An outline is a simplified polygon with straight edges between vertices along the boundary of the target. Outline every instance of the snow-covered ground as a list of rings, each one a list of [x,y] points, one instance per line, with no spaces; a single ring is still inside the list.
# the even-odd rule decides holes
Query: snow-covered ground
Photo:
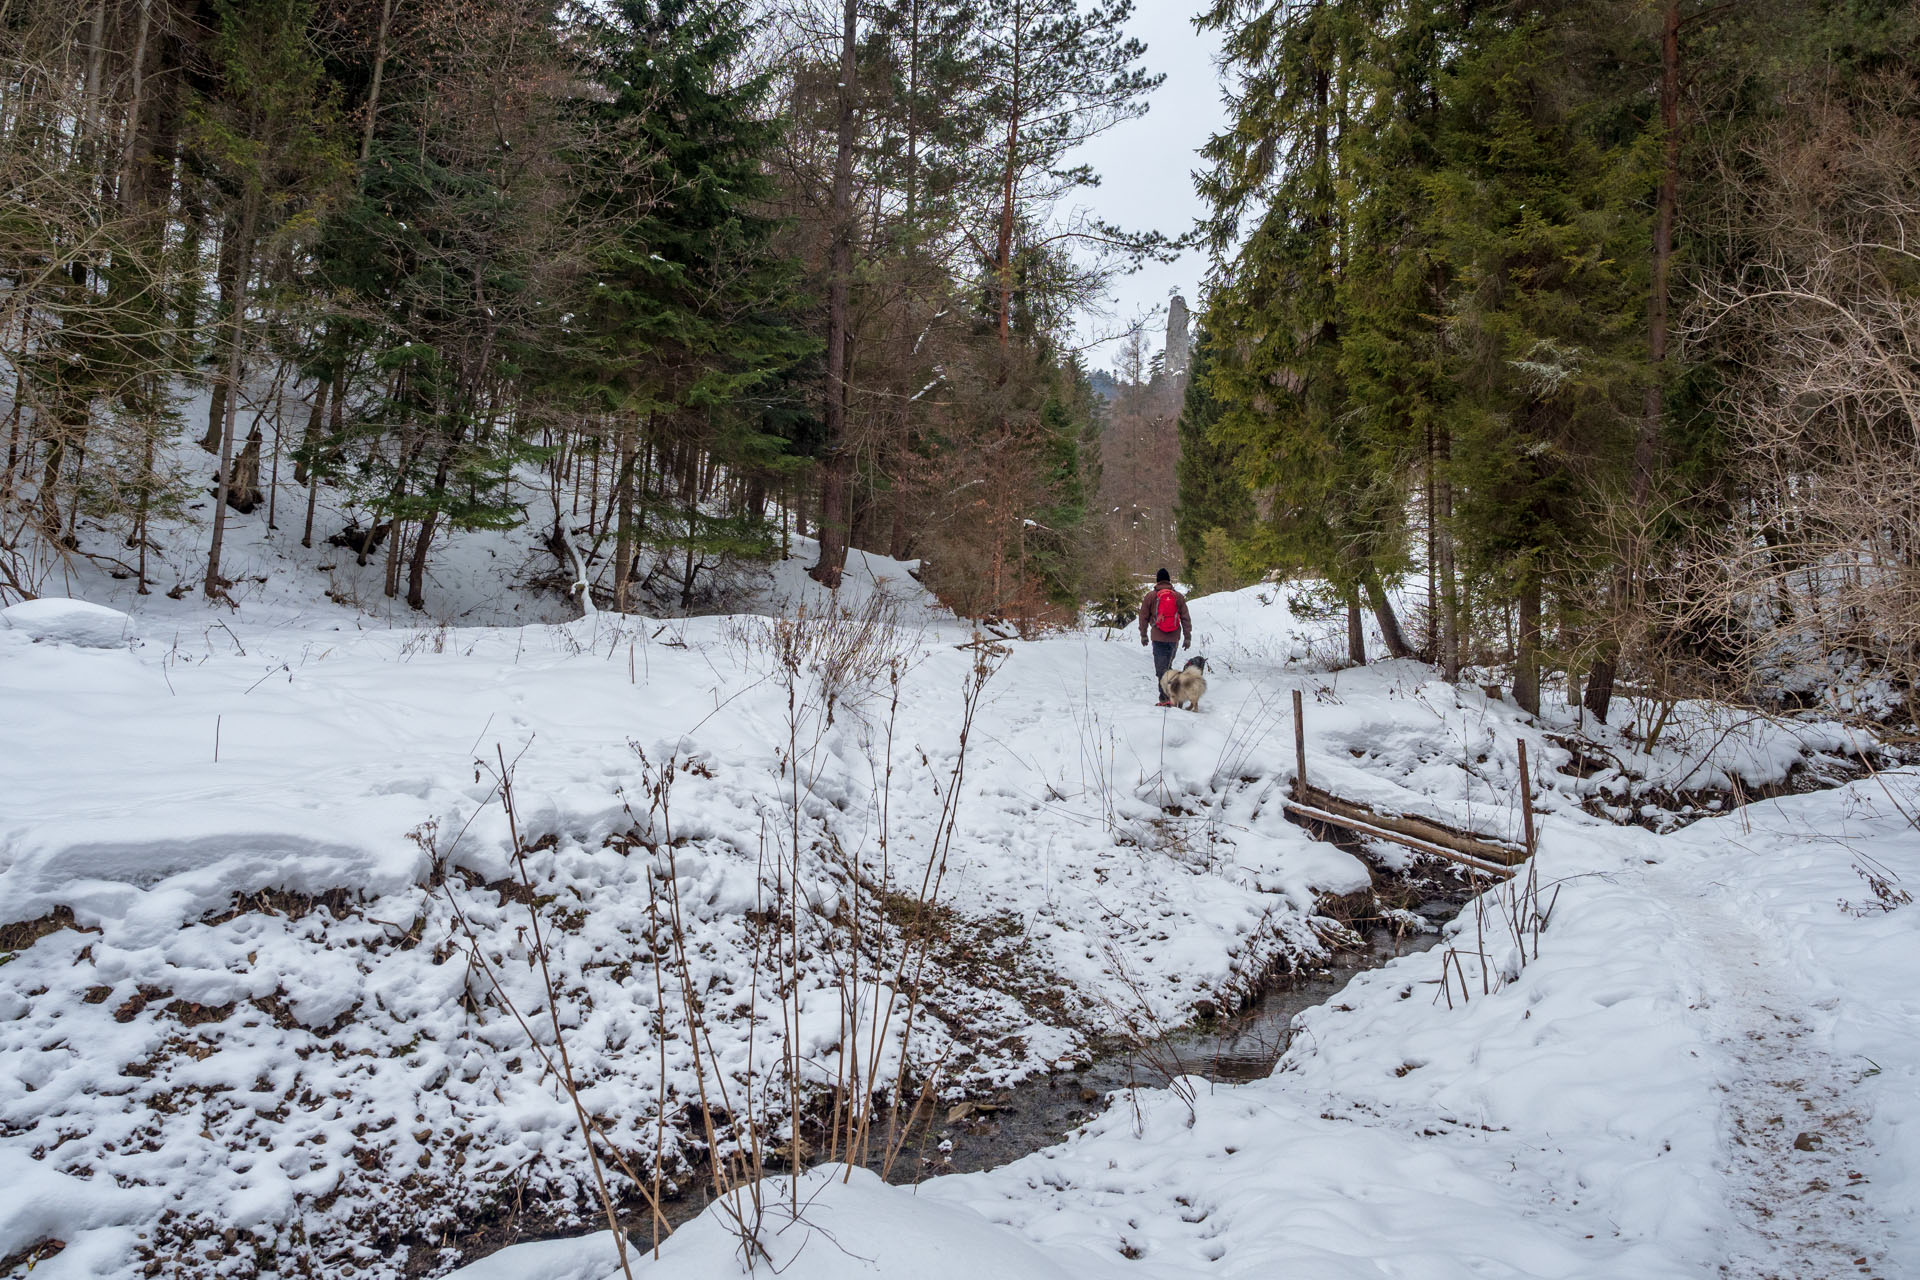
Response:
[[[1313,661],[1317,631],[1269,587],[1194,602],[1213,686],[1198,717],[1151,707],[1150,665],[1132,635],[1085,631],[982,647],[891,562],[859,555],[836,612],[794,559],[774,568],[755,615],[673,620],[606,617],[520,627],[371,629],[349,609],[243,599],[237,613],[148,596],[129,621],[38,604],[0,616],[0,915],[12,952],[0,969],[0,1260],[61,1240],[35,1276],[400,1275],[466,1222],[539,1203],[586,1227],[593,1211],[575,1112],[542,1065],[548,999],[527,944],[538,911],[559,976],[555,1008],[589,1112],[624,1150],[692,1157],[682,1133],[655,1127],[707,1087],[766,1085],[782,1054],[784,992],[811,1080],[823,1079],[847,1034],[836,965],[849,918],[878,913],[884,951],[956,808],[914,1057],[943,1063],[947,1089],[989,1087],[1082,1058],[1099,1031],[1179,1023],[1322,945],[1316,899],[1366,887],[1362,863],[1286,822],[1279,803],[1293,773],[1290,692],[1306,692],[1309,774],[1353,799],[1516,836],[1517,740],[1530,744],[1547,875],[1561,894],[1534,964],[1486,950],[1517,977],[1484,996],[1473,946],[1447,1006],[1436,952],[1369,975],[1310,1023],[1273,1081],[1116,1108],[1083,1139],[985,1176],[932,1180],[917,1197],[869,1182],[808,1185],[813,1206],[772,1253],[813,1235],[789,1275],[847,1275],[891,1249],[879,1275],[998,1264],[1002,1277],[1242,1271],[1312,1259],[1311,1275],[1696,1275],[1708,1260],[1793,1246],[1780,1215],[1822,1204],[1822,1239],[1860,1240],[1867,1274],[1894,1274],[1915,1184],[1899,1153],[1913,1143],[1912,914],[1841,911],[1871,897],[1849,868],[1856,847],[1912,879],[1913,837],[1870,786],[1751,807],[1667,837],[1609,825],[1589,809],[1631,803],[1624,769],[1569,776],[1564,709],[1530,724],[1509,705],[1405,662],[1331,673]],[[1604,733],[1615,763],[1676,790],[1730,774],[1759,787],[1848,742],[1836,725],[1744,722],[1707,733],[1711,708],[1687,708],[1669,749],[1644,760]],[[707,1218],[674,1236],[653,1274],[710,1276],[734,1248]],[[604,1274],[593,1241],[489,1260],[495,1275]],[[798,884],[799,970],[766,962],[765,919]],[[683,912],[688,1002],[658,982],[664,902]],[[530,888],[520,887],[495,774],[511,769]],[[1821,1117],[1819,1151],[1792,1147],[1799,1096]],[[1831,1190],[1782,1199],[1797,1162],[1814,1162]],[[990,667],[962,759],[963,688]],[[689,1003],[704,1009],[703,1059],[689,1045]]]
[[[1540,856],[1559,897],[1536,958],[1483,986],[1476,942],[1445,999],[1442,951],[1409,956],[1356,978],[1336,1003],[1303,1016],[1294,1046],[1268,1081],[1145,1092],[1065,1144],[988,1173],[934,1179],[910,1190],[885,1187],[863,1171],[818,1170],[801,1181],[797,1219],[783,1179],[765,1190],[756,1256],[764,1272],[795,1280],[865,1276],[920,1280],[1031,1280],[1221,1276],[1641,1278],[1721,1276],[1757,1280],[1920,1275],[1920,914],[1880,909],[1856,867],[1920,875],[1920,779],[1910,774],[1770,802],[1672,834],[1549,828]],[[745,1272],[736,1221],[711,1210],[635,1266],[645,1280],[691,1280]],[[614,1247],[606,1236],[503,1252],[464,1277],[611,1277]],[[1496,970],[1507,964],[1508,938],[1489,918]],[[1453,927],[1456,948],[1474,943],[1472,910]]]

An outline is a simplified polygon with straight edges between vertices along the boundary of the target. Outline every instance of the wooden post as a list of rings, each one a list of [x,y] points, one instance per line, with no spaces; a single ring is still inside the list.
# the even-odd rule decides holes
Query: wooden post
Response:
[[[1303,803],[1308,799],[1304,736],[1304,719],[1302,693],[1296,688],[1292,694],[1293,719],[1296,742],[1296,767],[1295,798]]]
[[[1524,739],[1518,741],[1518,754],[1525,840],[1525,845],[1529,858],[1535,853],[1536,838],[1532,808],[1532,796],[1527,745]]]

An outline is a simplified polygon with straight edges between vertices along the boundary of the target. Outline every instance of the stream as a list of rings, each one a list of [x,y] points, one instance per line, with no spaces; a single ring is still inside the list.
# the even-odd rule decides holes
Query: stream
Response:
[[[1365,932],[1363,948],[1335,952],[1327,966],[1276,978],[1237,1013],[1176,1030],[1142,1047],[1109,1042],[1082,1068],[1029,1079],[993,1097],[946,1106],[906,1141],[891,1171],[891,1182],[908,1185],[935,1176],[992,1169],[1063,1141],[1132,1088],[1158,1088],[1181,1074],[1223,1084],[1265,1079],[1288,1046],[1293,1016],[1336,997],[1355,974],[1379,967],[1396,957],[1430,949],[1440,941],[1438,926],[1459,912],[1459,901],[1432,900],[1416,909],[1435,929],[1399,937],[1383,926]],[[529,1230],[510,1221],[488,1223],[459,1240],[462,1262],[471,1262],[507,1244],[568,1233]],[[696,1177],[687,1195],[662,1205],[668,1231],[697,1216],[710,1201],[707,1187]],[[642,1205],[627,1204],[620,1213],[634,1242],[644,1245],[650,1238],[653,1221]],[[424,1276],[445,1254],[424,1248],[416,1249],[408,1273]]]
[[[1441,941],[1437,926],[1458,912],[1458,903],[1434,901],[1418,910],[1436,929],[1399,938],[1382,926],[1365,934],[1365,949],[1336,952],[1328,966],[1279,978],[1237,1013],[1194,1026],[1183,1027],[1143,1047],[1112,1046],[1083,1069],[1029,1079],[990,1099],[958,1104],[904,1148],[892,1172],[892,1182],[910,1183],[941,1174],[979,1171],[994,1168],[1065,1140],[1081,1125],[1104,1111],[1117,1090],[1163,1087],[1180,1074],[1220,1083],[1238,1083],[1266,1078],[1288,1046],[1293,1016],[1336,997],[1356,973],[1380,967],[1395,957],[1429,949]]]

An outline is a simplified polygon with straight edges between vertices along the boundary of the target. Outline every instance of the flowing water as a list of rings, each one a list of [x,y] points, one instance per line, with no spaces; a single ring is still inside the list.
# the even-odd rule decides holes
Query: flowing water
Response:
[[[1437,930],[1397,937],[1381,927],[1367,934],[1364,949],[1337,953],[1329,965],[1278,979],[1238,1013],[1197,1026],[1182,1028],[1142,1047],[1115,1047],[1084,1068],[1026,1081],[994,1098],[953,1106],[903,1151],[892,1172],[895,1182],[910,1182],[932,1175],[994,1168],[1066,1139],[1076,1128],[1106,1109],[1121,1090],[1164,1086],[1177,1076],[1191,1076],[1225,1084],[1266,1078],[1287,1048],[1293,1016],[1337,996],[1356,973],[1381,966],[1394,957],[1428,949],[1440,941]],[[1421,914],[1435,925],[1454,915],[1458,905],[1436,901],[1421,908]]]
[[[1231,1084],[1267,1077],[1287,1048],[1293,1016],[1336,997],[1356,973],[1381,966],[1394,957],[1432,948],[1440,939],[1437,930],[1397,937],[1382,927],[1365,934],[1365,947],[1336,953],[1329,965],[1279,978],[1233,1015],[1176,1030],[1142,1046],[1113,1045],[1082,1069],[1027,1080],[997,1096],[949,1106],[906,1143],[891,1170],[891,1181],[908,1184],[935,1175],[995,1168],[1062,1141],[1133,1088],[1161,1088],[1180,1075]],[[478,1224],[458,1241],[464,1263],[515,1241],[565,1234],[510,1220]],[[709,1201],[703,1179],[693,1178],[690,1194],[662,1205],[667,1231],[698,1215]],[[633,1241],[643,1245],[651,1239],[652,1218],[640,1205],[629,1204],[620,1213]],[[1435,926],[1458,912],[1457,902],[1434,901],[1419,907],[1419,913]],[[410,1274],[424,1274],[446,1256],[437,1249],[420,1248]]]

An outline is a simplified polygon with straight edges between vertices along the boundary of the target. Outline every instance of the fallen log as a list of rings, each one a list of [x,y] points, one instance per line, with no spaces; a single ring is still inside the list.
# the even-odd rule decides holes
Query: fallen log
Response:
[[[1306,820],[1339,827],[1362,836],[1388,841],[1427,855],[1447,860],[1491,876],[1509,878],[1516,874],[1514,867],[1469,856],[1452,848],[1367,822],[1352,816],[1292,800],[1284,801],[1286,812]]]
[[[1365,804],[1342,799],[1309,784],[1299,790],[1296,797],[1298,803],[1441,847],[1478,860],[1508,866],[1516,865],[1526,860],[1528,852],[1525,847],[1452,827],[1433,819],[1380,813]]]

